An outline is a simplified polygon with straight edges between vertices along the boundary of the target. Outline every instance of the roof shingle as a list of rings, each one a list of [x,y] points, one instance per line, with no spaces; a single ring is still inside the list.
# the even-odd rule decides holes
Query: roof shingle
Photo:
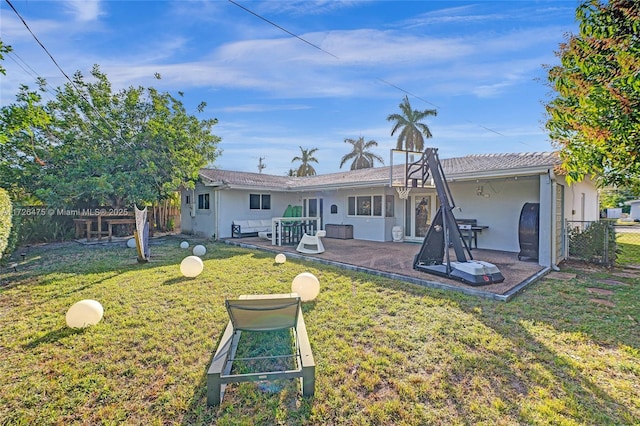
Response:
[[[326,187],[369,186],[373,184],[382,184],[388,182],[390,178],[390,166],[339,172],[305,177],[293,177],[205,168],[200,170],[200,175],[205,185],[210,186],[218,186],[277,189],[286,190]],[[547,168],[552,168],[561,163],[557,153],[547,152],[539,153],[508,153],[471,155],[440,160],[445,176],[461,178],[467,177],[472,178],[474,174],[481,174],[486,177],[492,174],[498,176],[518,170],[531,170],[533,174]],[[403,174],[403,168],[394,166],[394,175]]]

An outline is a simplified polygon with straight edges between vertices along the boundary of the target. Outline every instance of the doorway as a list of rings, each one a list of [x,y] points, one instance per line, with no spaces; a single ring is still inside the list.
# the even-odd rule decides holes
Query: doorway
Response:
[[[323,198],[308,198],[302,200],[303,204],[303,217],[319,217],[318,230],[323,229]]]
[[[414,196],[409,196],[405,202],[405,237],[407,240],[422,241],[426,235],[435,213],[434,202],[434,194],[417,194]]]

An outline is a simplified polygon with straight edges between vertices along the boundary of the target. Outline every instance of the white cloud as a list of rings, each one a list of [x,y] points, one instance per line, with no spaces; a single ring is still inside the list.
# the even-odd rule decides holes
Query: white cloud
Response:
[[[311,107],[307,105],[294,105],[260,104],[246,104],[230,107],[226,107],[221,110],[227,112],[251,112],[284,111],[301,110],[306,109],[310,109]]]
[[[508,16],[494,13],[480,14],[474,13],[475,6],[470,5],[441,9],[435,11],[424,13],[403,22],[403,26],[410,28],[421,26],[440,24],[448,24],[459,23],[464,24],[491,21],[492,23],[506,18]]]
[[[101,0],[69,0],[64,3],[67,10],[74,18],[76,21],[87,22],[96,21],[103,13],[101,9]]]

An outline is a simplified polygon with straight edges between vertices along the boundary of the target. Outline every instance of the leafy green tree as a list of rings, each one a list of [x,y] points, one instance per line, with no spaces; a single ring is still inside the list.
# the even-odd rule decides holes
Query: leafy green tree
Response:
[[[0,41],[0,61],[5,59],[4,58],[4,54],[8,53],[12,51],[12,47],[3,43],[1,39]],[[5,75],[6,75],[6,71],[2,65],[0,65],[0,74]]]
[[[51,141],[43,155],[38,154],[41,166],[34,182],[37,186],[36,196],[51,206],[68,207],[109,205],[115,207],[130,206],[135,203],[153,203],[167,198],[182,185],[191,187],[197,179],[199,169],[215,160],[218,154],[217,145],[220,139],[211,133],[212,128],[218,121],[214,119],[200,120],[188,114],[181,102],[169,94],[139,87],[113,92],[106,75],[95,65],[91,72],[91,82],[78,72],[72,77],[72,82],[58,89],[56,98],[43,106],[50,120],[38,133]]]
[[[606,188],[601,191],[599,196],[600,206],[601,209],[614,208],[622,208],[624,213],[630,213],[630,206],[624,204],[627,201],[638,199],[638,194],[629,189],[623,188]]]
[[[374,167],[374,162],[378,161],[384,165],[384,162],[382,158],[376,154],[370,151],[374,147],[378,146],[377,141],[373,140],[366,142],[362,136],[356,140],[349,138],[347,138],[343,141],[352,145],[352,151],[341,158],[340,169],[348,161],[353,160],[350,169],[354,170]]]
[[[292,159],[292,163],[297,162],[297,161],[301,162],[300,166],[296,169],[296,176],[302,177],[303,176],[311,176],[316,175],[316,171],[310,163],[314,162],[318,164],[318,160],[312,155],[318,150],[318,148],[308,149],[303,149],[300,145],[301,156],[296,156]]]
[[[402,114],[395,113],[388,116],[387,121],[394,122],[391,132],[391,137],[399,130],[396,149],[402,149],[422,152],[424,149],[424,138],[431,138],[432,134],[428,126],[420,121],[426,117],[431,116],[437,116],[437,112],[435,109],[421,110],[413,110],[407,95],[399,105]]]
[[[0,108],[0,184],[13,196],[14,200],[23,200],[31,196],[31,189],[35,188],[42,168],[45,164],[41,158],[46,157],[52,143],[45,131],[52,118],[41,104],[41,97],[39,93],[30,91],[28,87],[23,85],[16,96],[16,103]]]
[[[638,73],[640,61],[640,3],[636,0],[612,0],[607,2],[589,0],[580,2],[575,16],[579,22],[579,34],[570,36],[566,43],[561,44],[557,54],[562,64],[549,68],[548,81],[558,95],[546,107],[548,118],[546,124],[551,139],[559,149],[569,182],[579,181],[588,175],[599,178],[602,184],[639,187],[640,178],[640,77]]]

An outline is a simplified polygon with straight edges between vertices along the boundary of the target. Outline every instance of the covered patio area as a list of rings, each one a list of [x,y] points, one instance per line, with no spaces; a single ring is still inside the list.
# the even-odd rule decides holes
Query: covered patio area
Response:
[[[476,249],[471,251],[474,259],[486,261],[495,264],[506,279],[501,283],[478,286],[471,286],[462,282],[419,271],[413,269],[413,261],[420,248],[420,244],[407,242],[378,242],[361,240],[324,238],[322,240],[326,252],[320,254],[303,254],[296,252],[296,246],[272,246],[271,241],[255,237],[223,240],[228,244],[268,251],[275,253],[284,253],[290,258],[305,259],[351,270],[365,272],[393,279],[429,287],[455,291],[496,300],[508,301],[528,285],[538,280],[548,273],[549,269],[541,266],[532,260],[518,260],[518,253]],[[452,260],[456,257],[452,254]]]

